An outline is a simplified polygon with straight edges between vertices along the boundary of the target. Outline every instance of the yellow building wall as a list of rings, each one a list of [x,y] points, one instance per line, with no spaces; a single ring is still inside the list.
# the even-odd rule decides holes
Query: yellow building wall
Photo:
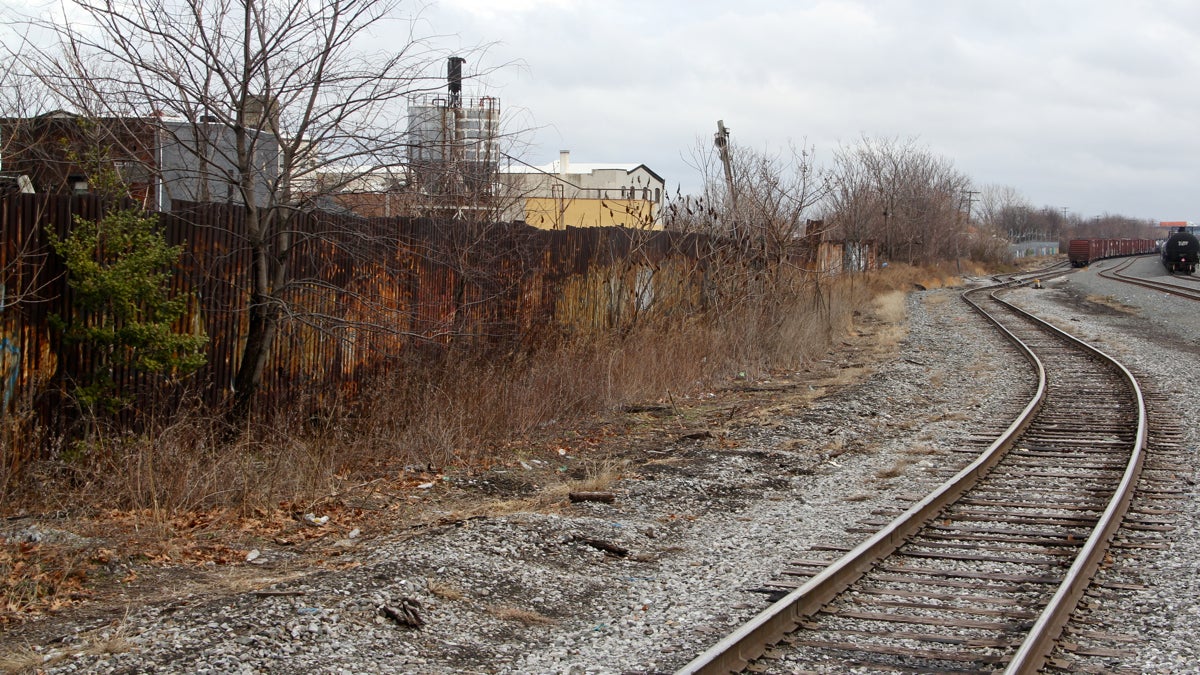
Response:
[[[654,222],[653,203],[645,200],[623,199],[563,199],[530,197],[526,200],[525,219],[527,224],[542,229],[563,229],[567,226],[578,227],[597,227],[614,226],[643,229],[661,229],[661,225]]]

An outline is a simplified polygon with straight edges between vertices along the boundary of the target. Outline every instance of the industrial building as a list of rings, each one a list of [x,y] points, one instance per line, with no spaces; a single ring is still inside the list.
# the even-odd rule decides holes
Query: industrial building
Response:
[[[544,229],[561,229],[567,227],[595,227],[614,226],[648,229],[660,229],[659,219],[665,185],[663,178],[643,164],[595,163],[571,163],[569,151],[564,150],[557,161],[544,166],[510,165],[501,176],[501,181],[507,185],[514,196],[507,220],[523,220],[530,225]]]

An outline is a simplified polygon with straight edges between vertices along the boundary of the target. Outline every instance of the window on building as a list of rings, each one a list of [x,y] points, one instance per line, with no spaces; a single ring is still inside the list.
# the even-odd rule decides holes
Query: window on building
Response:
[[[127,184],[148,184],[150,180],[148,167],[143,163],[136,161],[118,161],[113,164],[122,180]]]

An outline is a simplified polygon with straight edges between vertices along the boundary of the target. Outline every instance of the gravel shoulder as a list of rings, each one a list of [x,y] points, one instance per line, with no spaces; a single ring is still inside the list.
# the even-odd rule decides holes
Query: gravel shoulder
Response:
[[[761,586],[817,546],[853,546],[864,537],[850,530],[873,513],[906,504],[968,461],[997,412],[1015,414],[1032,391],[1032,371],[1005,341],[958,298],[959,288],[909,293],[903,326],[866,316],[837,351],[812,369],[630,413],[621,431],[499,468],[486,475],[451,476],[419,495],[427,519],[399,530],[377,519],[352,538],[343,531],[306,556],[266,541],[254,561],[185,570],[141,570],[139,590],[115,591],[103,602],[14,628],[0,638],[15,651],[10,670],[36,666],[46,673],[473,673],[645,673],[673,671],[770,603]],[[1049,283],[1041,290],[1016,292],[1019,301],[1093,338],[1170,399],[1162,414],[1193,421],[1200,412],[1197,311],[1184,303],[1099,278],[1089,269]],[[1146,552],[1146,591],[1126,598],[1141,620],[1137,654],[1120,665],[1139,672],[1182,672],[1178,666],[1197,662],[1190,639],[1200,622],[1195,605],[1177,599],[1197,597],[1197,543],[1187,540],[1200,508],[1190,487],[1170,550]],[[604,488],[616,494],[612,504],[536,497],[554,474],[607,473],[622,476]],[[468,508],[453,500],[465,494],[494,493],[492,503]],[[1185,438],[1193,452],[1200,441],[1190,423]],[[399,625],[405,617],[423,622],[418,628]],[[903,329],[899,342],[879,338]]]

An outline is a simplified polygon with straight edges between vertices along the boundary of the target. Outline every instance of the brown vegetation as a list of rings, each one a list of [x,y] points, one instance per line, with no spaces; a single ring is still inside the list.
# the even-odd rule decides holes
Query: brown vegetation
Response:
[[[195,410],[157,423],[150,431],[75,447],[33,465],[19,484],[9,486],[2,515],[12,517],[58,513],[69,519],[62,526],[83,536],[123,537],[121,549],[150,564],[171,565],[244,561],[246,550],[257,537],[300,547],[345,535],[354,524],[385,517],[389,524],[438,521],[439,516],[424,512],[423,497],[439,490],[443,476],[484,476],[489,469],[534,462],[547,467],[541,482],[499,494],[441,489],[454,497],[453,518],[557,507],[571,491],[608,489],[628,467],[597,448],[643,424],[683,430],[705,392],[740,389],[773,374],[794,373],[820,362],[842,340],[855,335],[854,314],[885,314],[891,322],[901,319],[893,291],[937,283],[938,273],[896,266],[882,273],[845,278],[822,285],[820,297],[805,292],[767,307],[744,303],[708,319],[693,317],[662,324],[640,323],[621,337],[577,337],[532,354],[486,355],[447,354],[423,367],[405,368],[368,388],[375,394],[353,410],[326,410],[316,417],[278,416],[273,424],[252,427],[232,445],[222,443],[219,416]],[[0,582],[8,618],[85,601],[88,586],[104,575],[109,554],[93,545],[74,548],[6,541],[0,561]],[[305,525],[303,514],[330,514],[338,527]],[[555,472],[550,463],[567,454],[578,459],[568,473]],[[655,417],[628,412],[635,405],[663,412]],[[875,322],[871,331],[891,332],[887,324]]]

